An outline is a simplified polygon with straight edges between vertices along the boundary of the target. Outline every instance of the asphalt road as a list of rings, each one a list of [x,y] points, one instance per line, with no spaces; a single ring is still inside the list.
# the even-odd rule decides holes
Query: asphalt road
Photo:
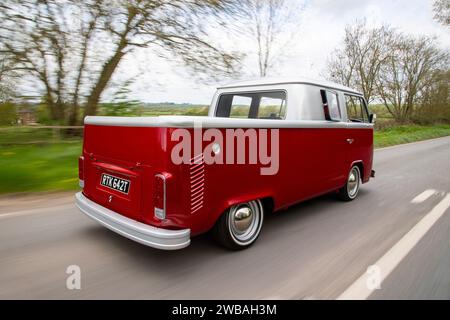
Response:
[[[450,299],[450,212],[446,196],[450,191],[450,137],[383,149],[375,151],[375,168],[378,176],[363,186],[357,199],[348,203],[341,202],[329,195],[305,202],[267,217],[259,240],[250,249],[239,252],[229,252],[216,245],[207,234],[193,239],[189,248],[174,252],[161,251],[143,246],[113,233],[86,217],[75,208],[72,195],[62,194],[33,197],[0,198],[0,298],[71,299],[87,298],[176,299],[336,299],[346,292],[355,298],[361,298],[354,289],[358,279],[366,274],[368,266],[379,265],[383,276],[380,288],[371,289],[368,299],[430,299]],[[81,270],[81,290],[69,290],[66,286],[66,268],[71,265],[78,265]],[[418,202],[412,202],[420,194]]]

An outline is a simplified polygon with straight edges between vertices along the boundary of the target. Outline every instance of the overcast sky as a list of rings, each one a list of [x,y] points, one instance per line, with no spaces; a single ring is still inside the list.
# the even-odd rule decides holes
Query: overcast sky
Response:
[[[450,48],[450,28],[442,26],[433,20],[432,0],[310,0],[305,2],[305,8],[301,18],[300,30],[297,36],[297,41],[288,48],[288,54],[278,65],[271,75],[276,76],[303,76],[313,78],[321,78],[327,57],[339,44],[343,40],[345,26],[354,22],[358,19],[366,19],[369,26],[378,26],[382,24],[387,24],[405,33],[419,36],[424,35],[436,36],[439,43],[443,48]],[[125,77],[140,74],[139,78],[132,87],[131,98],[147,102],[161,102],[166,101],[208,104],[214,92],[217,83],[205,84],[201,83],[175,64],[152,57],[151,53],[140,51],[129,56],[120,66],[120,74]],[[245,69],[256,72],[256,65],[248,61]],[[236,45],[241,49],[242,45],[234,42],[228,42],[229,49],[234,50]],[[231,81],[225,78],[218,83],[226,83]],[[221,42],[226,43],[230,39],[223,38]],[[244,78],[252,77],[247,74]],[[223,37],[227,35],[217,35]]]

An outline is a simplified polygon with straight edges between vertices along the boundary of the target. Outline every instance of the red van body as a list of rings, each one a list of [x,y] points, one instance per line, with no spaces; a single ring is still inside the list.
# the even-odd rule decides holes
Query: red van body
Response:
[[[294,107],[290,97],[290,90],[303,86],[320,97],[320,90],[332,90],[341,101],[341,111],[345,112],[342,97],[346,92],[359,97],[358,93],[345,89],[304,82],[290,82],[273,84],[265,82],[262,89],[254,84],[220,88],[213,101],[209,117],[167,117],[147,118],[89,117],[85,120],[83,152],[79,163],[80,183],[84,190],[76,195],[78,207],[85,213],[110,229],[138,242],[160,249],[178,249],[189,245],[190,237],[210,230],[230,207],[258,199],[262,202],[265,212],[278,210],[313,197],[340,189],[346,184],[350,170],[355,166],[359,168],[361,183],[368,182],[372,174],[373,148],[373,125],[369,122],[350,122],[344,113],[340,121],[325,119],[290,119],[288,110]],[[176,164],[171,158],[173,149],[178,142],[172,139],[175,130],[181,128],[187,130],[193,137],[196,133],[202,135],[209,129],[214,128],[225,136],[227,129],[255,130],[257,138],[261,130],[278,130],[278,168],[276,174],[260,175],[263,164],[206,164],[202,154],[193,154],[190,163]],[[242,90],[248,96],[250,92],[266,92],[278,90],[280,86],[287,88],[288,101],[284,119],[235,119],[216,116],[218,102],[224,93]],[[327,102],[322,99],[315,106],[322,114],[328,107]],[[212,142],[202,141],[202,151]],[[227,155],[226,141],[220,151]],[[202,128],[195,127],[194,122],[202,121]],[[245,140],[247,151],[251,140]]]

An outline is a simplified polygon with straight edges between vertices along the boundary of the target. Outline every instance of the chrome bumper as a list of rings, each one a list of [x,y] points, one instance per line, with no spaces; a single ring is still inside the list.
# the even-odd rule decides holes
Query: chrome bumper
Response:
[[[94,202],[85,197],[81,191],[75,194],[76,204],[79,209],[88,216],[100,223],[109,229],[123,236],[140,243],[154,248],[168,250],[174,250],[184,248],[190,244],[190,229],[176,230],[171,230],[154,227],[125,217]]]

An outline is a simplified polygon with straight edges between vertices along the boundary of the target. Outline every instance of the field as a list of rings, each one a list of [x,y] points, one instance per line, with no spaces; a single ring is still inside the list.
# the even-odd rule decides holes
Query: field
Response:
[[[22,129],[17,132],[9,130],[0,131],[0,193],[70,190],[76,190],[78,186],[78,157],[81,152],[81,142],[80,138],[62,139],[52,133],[39,132],[31,133],[26,129]],[[450,125],[421,126],[413,125],[405,125],[386,128],[375,132],[375,144],[376,148],[450,135]],[[33,139],[41,141],[39,143],[23,144],[31,140],[30,135]],[[43,131],[38,129],[36,131]]]

